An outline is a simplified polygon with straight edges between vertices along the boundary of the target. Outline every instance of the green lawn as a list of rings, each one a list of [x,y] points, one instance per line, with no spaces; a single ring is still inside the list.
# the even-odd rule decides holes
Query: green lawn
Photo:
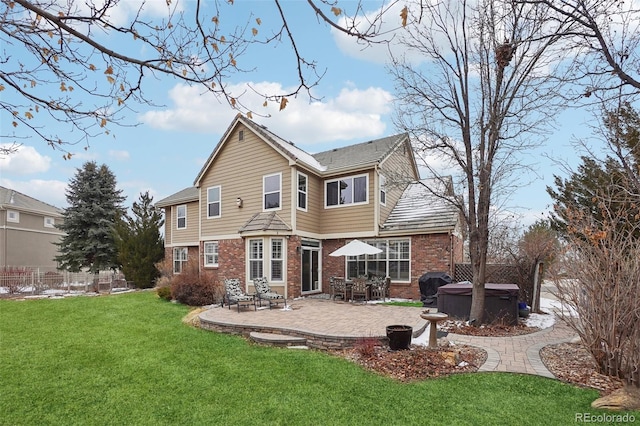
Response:
[[[161,301],[151,291],[111,296],[67,298],[63,300],[0,301],[0,425],[165,425],[276,424],[299,425],[443,425],[447,424],[474,425],[510,424],[523,425],[566,425],[574,422],[576,413],[595,413],[588,404],[598,396],[595,391],[575,388],[550,379],[521,375],[492,373],[462,375],[410,384],[403,384],[372,374],[345,360],[321,352],[262,347],[250,344],[240,337],[199,330],[182,324],[180,319],[189,311],[186,307]]]

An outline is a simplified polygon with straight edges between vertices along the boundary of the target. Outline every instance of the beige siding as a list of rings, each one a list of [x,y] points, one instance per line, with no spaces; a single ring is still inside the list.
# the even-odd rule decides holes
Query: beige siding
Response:
[[[373,191],[374,185],[373,172],[368,172],[368,204],[348,205],[339,207],[327,208],[324,207],[324,198],[323,197],[321,203],[322,209],[322,225],[321,232],[325,234],[336,234],[362,232],[373,232],[374,228],[374,208],[377,198]],[[361,173],[343,175],[335,178],[362,175]],[[325,193],[324,180],[322,186],[322,198]],[[325,180],[332,180],[333,178]]]
[[[186,229],[177,229],[177,215],[178,205],[172,206],[171,211],[171,224],[172,230],[171,234],[172,238],[170,243],[174,245],[178,244],[198,242],[198,235],[199,226],[198,215],[198,207],[199,203],[197,201],[184,204],[187,206],[187,220]]]
[[[164,227],[164,237],[166,246],[172,244],[172,234],[173,228],[175,221],[172,217],[172,207],[165,207],[164,210],[164,216],[165,220]]]
[[[0,267],[9,266],[39,268],[44,270],[55,269],[56,263],[53,259],[58,253],[55,243],[60,241],[62,233],[59,229],[44,226],[44,215],[19,211],[19,222],[10,222],[2,221],[2,231],[0,235],[0,242],[2,246],[0,260]],[[60,223],[62,218],[54,218],[55,223]],[[6,215],[6,211],[1,212]]]
[[[281,173],[281,209],[276,211],[284,222],[291,225],[291,174],[288,160],[243,126],[238,126],[226,142],[201,180],[200,192],[202,203],[201,209],[202,225],[201,236],[206,237],[234,234],[255,214],[263,211],[263,177],[270,174]],[[221,186],[221,218],[207,218],[207,189],[214,186]],[[236,202],[237,198],[241,198],[244,202],[241,208],[237,207]],[[244,130],[244,139],[240,142],[238,135],[239,130]]]
[[[323,181],[320,177],[311,174],[305,171],[301,171],[308,176],[307,202],[307,211],[296,210],[297,218],[297,228],[299,231],[313,233],[319,233],[321,228],[321,214],[323,210]],[[297,199],[297,187],[296,192],[293,196],[295,201]]]

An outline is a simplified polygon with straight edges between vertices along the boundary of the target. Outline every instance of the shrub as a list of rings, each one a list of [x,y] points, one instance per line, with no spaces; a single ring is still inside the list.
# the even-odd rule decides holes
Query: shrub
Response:
[[[171,295],[173,299],[183,304],[191,306],[202,306],[216,303],[219,299],[219,285],[212,281],[206,279],[206,277],[200,275],[197,260],[189,260],[180,274],[174,275],[171,282]]]
[[[376,354],[376,347],[380,346],[380,341],[373,337],[359,339],[356,343],[354,347],[356,351],[361,357],[365,358],[369,358]]]
[[[169,286],[165,286],[163,287],[159,287],[156,289],[157,295],[161,298],[165,300],[170,301],[172,300],[171,288]]]

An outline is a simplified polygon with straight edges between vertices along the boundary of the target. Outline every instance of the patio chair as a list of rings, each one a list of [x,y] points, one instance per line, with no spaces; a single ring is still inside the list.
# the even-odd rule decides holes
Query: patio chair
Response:
[[[252,303],[255,311],[257,308],[255,301],[255,296],[246,294],[242,291],[239,279],[224,279],[225,292],[225,296],[226,302],[231,310],[231,305],[236,304],[238,308],[238,312],[240,312],[240,306],[250,306]]]
[[[265,300],[269,302],[269,308],[271,309],[273,304],[283,303],[286,308],[286,300],[283,295],[281,295],[271,289],[266,277],[255,279],[253,281],[257,296],[260,306],[262,306],[262,300]]]
[[[370,296],[372,300],[377,299],[381,299],[385,301],[388,294],[388,282],[386,278],[374,276],[371,283],[370,290]]]
[[[353,279],[351,287],[351,291],[352,301],[355,301],[357,297],[363,299],[365,303],[369,300],[369,285],[365,277],[359,277]]]
[[[330,277],[331,299],[335,300],[336,296],[341,296],[343,301],[347,301],[347,286],[343,278],[334,277]]]

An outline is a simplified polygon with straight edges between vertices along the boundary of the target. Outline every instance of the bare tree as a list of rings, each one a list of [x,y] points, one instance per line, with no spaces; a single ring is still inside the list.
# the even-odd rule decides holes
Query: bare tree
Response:
[[[297,15],[291,4],[280,0],[242,5],[231,0],[193,1],[104,0],[99,2],[87,0],[0,0],[0,111],[9,118],[0,137],[18,144],[25,137],[35,135],[53,147],[64,149],[64,145],[88,141],[97,134],[108,133],[111,124],[127,124],[126,117],[136,105],[155,103],[145,96],[145,82],[168,76],[182,82],[198,85],[203,91],[214,93],[240,111],[251,114],[241,103],[242,93],[231,93],[227,85],[231,75],[252,70],[248,57],[257,49],[272,45],[280,45],[291,50],[292,63],[278,65],[284,70],[293,70],[297,85],[288,93],[261,93],[267,102],[276,102],[284,109],[288,98],[317,85],[325,71],[299,47],[291,23],[304,17]],[[381,1],[378,14],[367,15],[359,2],[344,2],[351,10],[342,9],[340,0],[307,0],[308,12],[321,25],[328,25],[363,42],[379,42],[383,15],[398,1]],[[275,22],[262,22],[259,12],[277,17]],[[50,130],[51,119],[61,128],[62,136]],[[395,16],[399,27],[403,18]]]
[[[458,186],[464,188],[465,200],[457,204],[466,222],[469,238],[469,255],[473,271],[473,288],[470,321],[476,324],[482,323],[484,308],[484,290],[491,215],[499,197],[508,195],[517,180],[517,172],[527,168],[517,154],[542,142],[541,131],[551,122],[555,109],[553,98],[558,89],[550,75],[555,64],[554,37],[540,39],[541,32],[550,30],[547,9],[537,5],[520,5],[508,0],[487,0],[471,1],[445,0],[433,4],[421,3],[409,8],[410,18],[402,44],[408,51],[405,57],[395,58],[389,69],[396,81],[398,98],[396,120],[397,126],[411,134],[420,157],[428,159],[424,165],[434,177],[453,174]],[[565,22],[557,21],[551,31],[562,32],[565,28]],[[408,59],[417,56],[425,63],[419,67]],[[446,165],[439,169],[433,165],[439,160]]]
[[[638,226],[630,227],[628,223],[628,213],[619,208],[619,191],[614,194],[604,187],[597,196],[598,215],[593,215],[583,209],[570,210],[571,218],[566,237],[566,253],[558,259],[563,276],[555,278],[558,299],[566,306],[571,307],[571,312],[564,312],[562,319],[568,323],[580,337],[583,344],[593,356],[601,373],[621,378],[629,384],[640,387],[640,270],[640,241],[635,234]]]
[[[581,90],[568,95],[575,97],[590,97],[594,94],[600,98],[616,97],[621,93],[629,95],[640,93],[640,11],[636,2],[613,0],[515,0],[520,3],[542,6],[548,9],[552,20],[570,21],[572,25],[563,32],[563,41],[567,59],[571,61],[571,81],[578,83]],[[554,32],[551,37],[557,37],[558,33]]]

